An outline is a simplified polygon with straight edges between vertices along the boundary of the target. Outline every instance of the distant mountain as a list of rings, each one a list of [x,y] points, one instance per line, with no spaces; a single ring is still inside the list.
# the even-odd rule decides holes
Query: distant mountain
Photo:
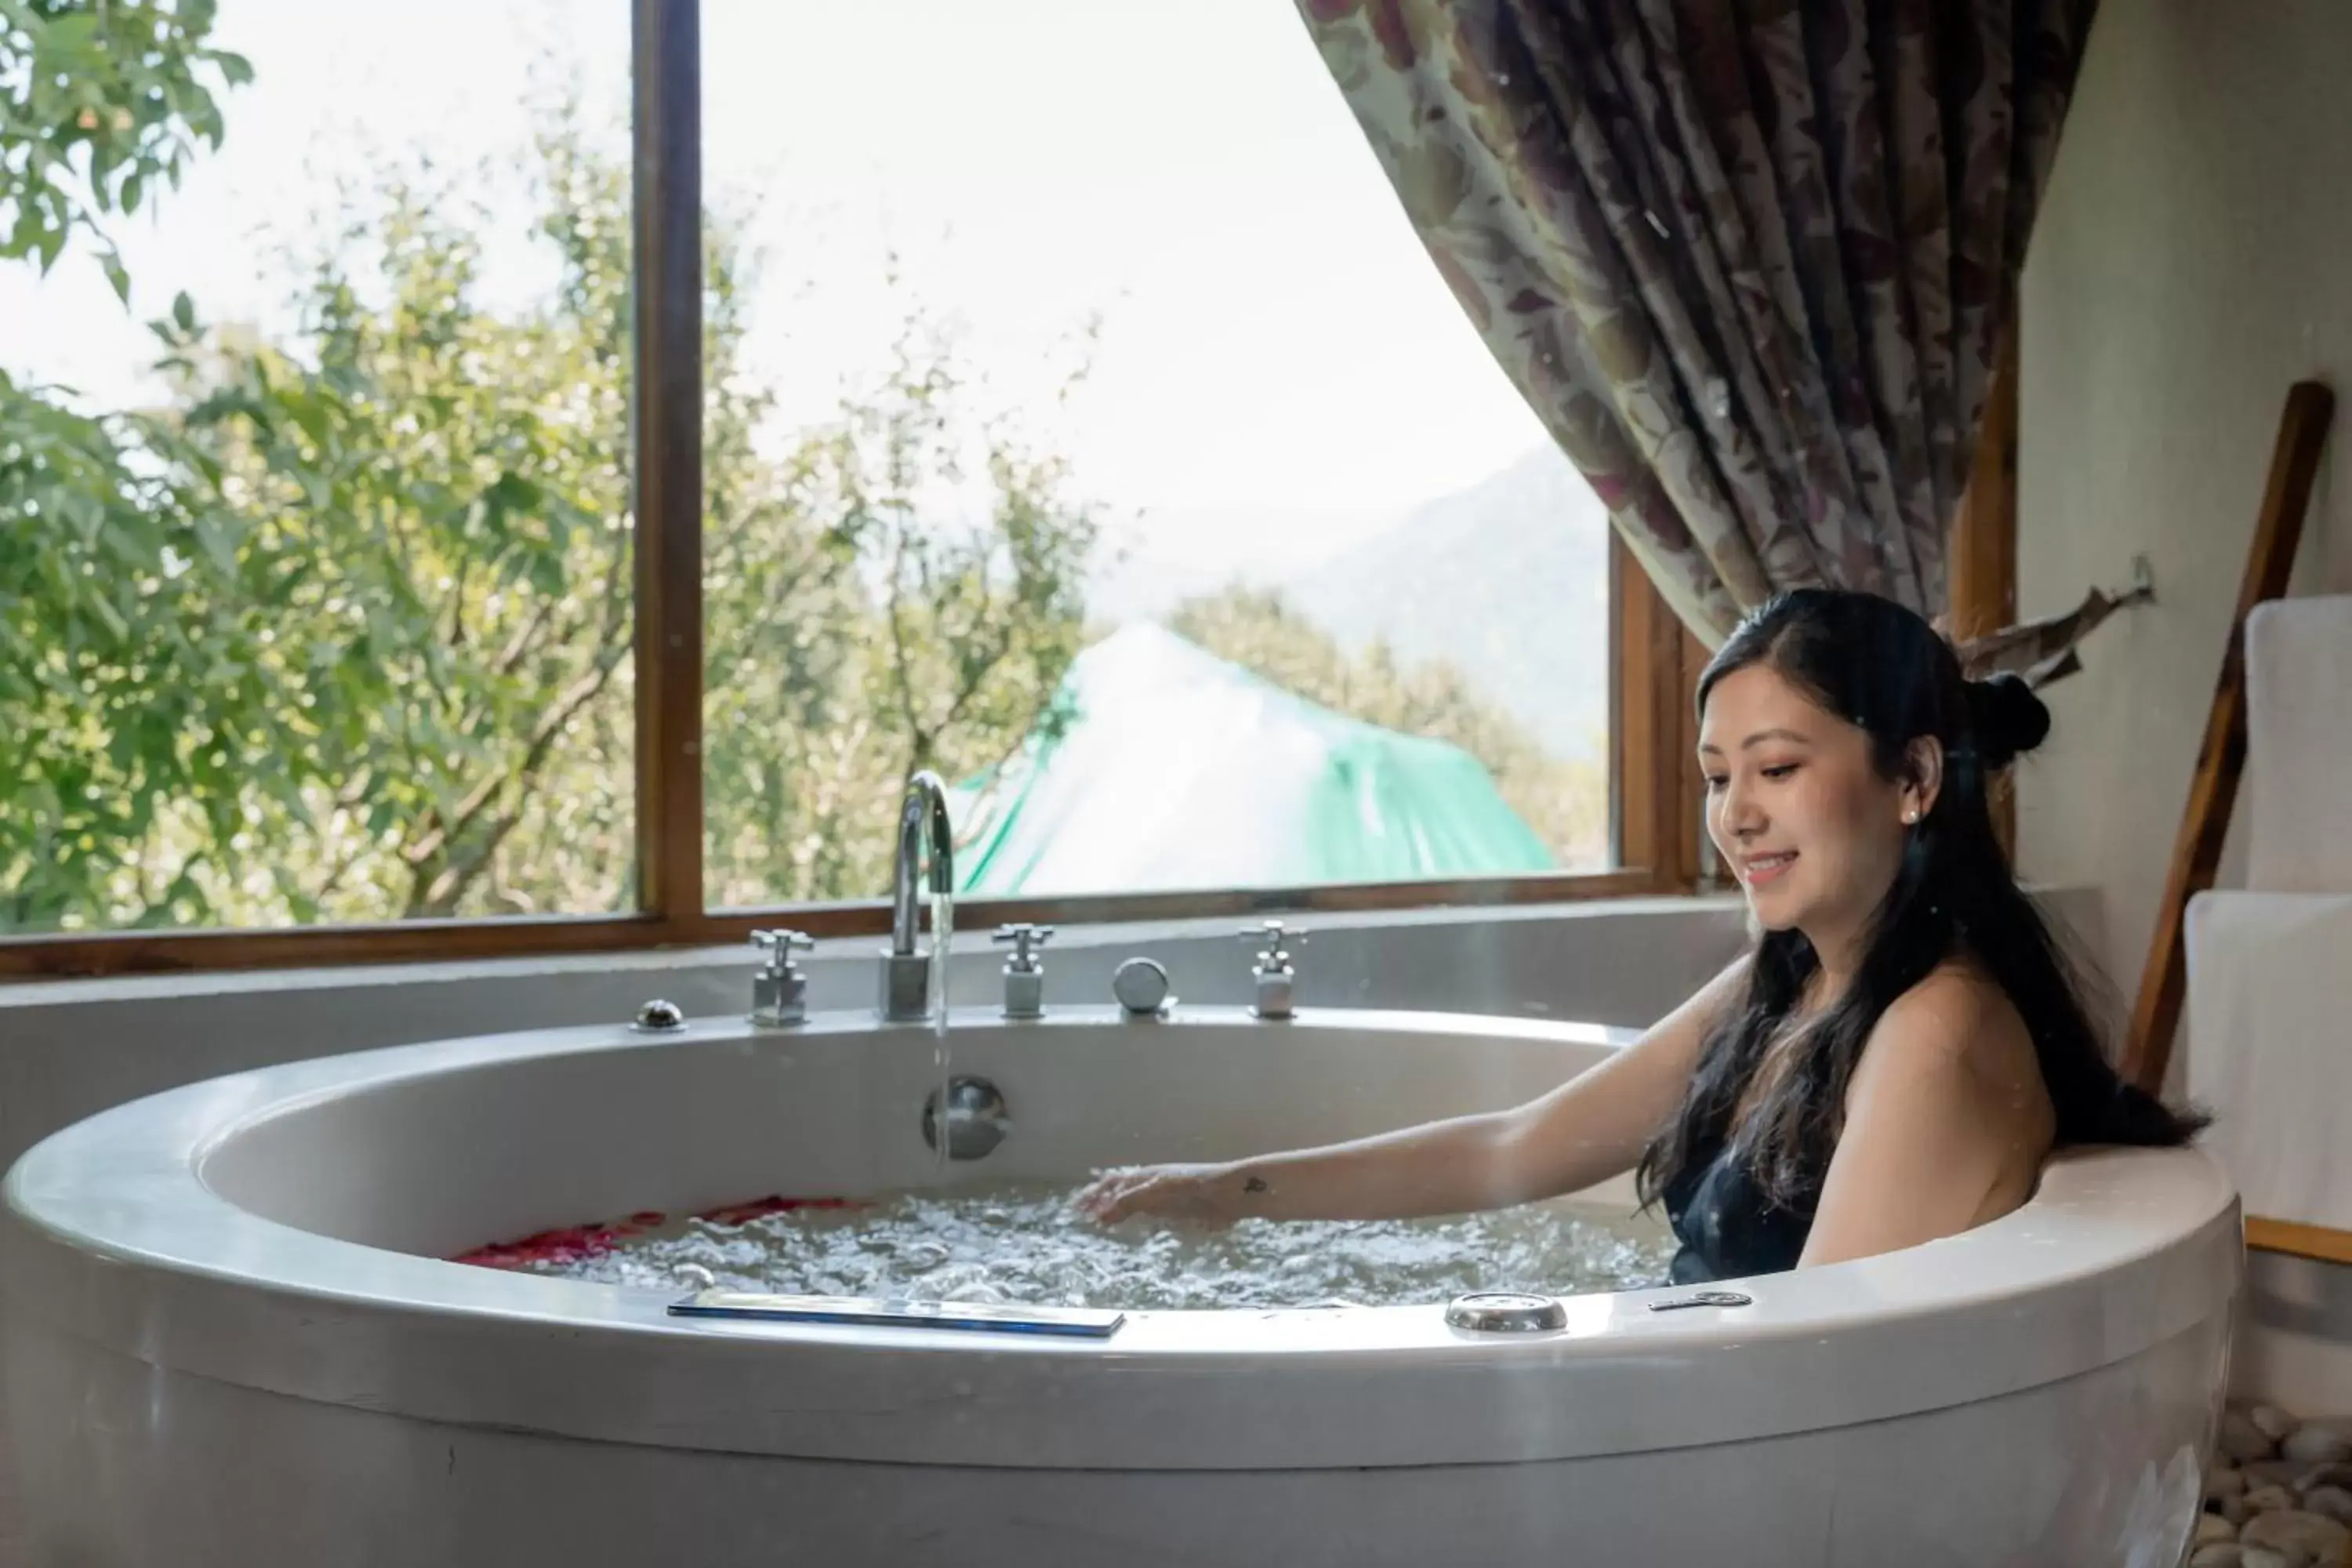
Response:
[[[1214,595],[1245,576],[1234,571],[1219,571],[1164,558],[1139,547],[1128,554],[1097,563],[1085,588],[1088,624],[1106,630],[1140,622],[1160,622],[1185,600]]]
[[[1402,510],[1289,510],[1238,503],[1230,506],[1158,509],[1138,517],[1114,521],[1107,528],[1086,587],[1089,620],[1104,627],[1161,619],[1186,599],[1216,594],[1237,583],[1258,588],[1275,587],[1396,526]]]
[[[1555,757],[1590,757],[1605,731],[1608,703],[1607,527],[1604,509],[1564,456],[1547,447],[1469,487],[1384,520],[1363,513],[1295,515],[1239,507],[1155,516],[1117,532],[1091,574],[1087,594],[1090,622],[1104,628],[1165,617],[1180,602],[1235,584],[1281,589],[1295,607],[1352,648],[1382,637],[1405,662],[1444,658],[1461,670],[1485,696],[1517,718]]]
[[[1281,582],[1286,597],[1316,622],[1352,647],[1382,637],[1404,661],[1444,658],[1464,672],[1484,695],[1517,717],[1555,756],[1591,756],[1606,731],[1609,668],[1606,511],[1585,480],[1559,450],[1547,447],[1466,489],[1420,505],[1391,529]]]

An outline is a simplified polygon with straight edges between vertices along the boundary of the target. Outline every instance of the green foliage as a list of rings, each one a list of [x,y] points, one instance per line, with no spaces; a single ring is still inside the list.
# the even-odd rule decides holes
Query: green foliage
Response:
[[[634,868],[628,174],[562,105],[548,111],[537,148],[538,235],[561,263],[548,297],[522,310],[486,305],[478,274],[490,213],[468,207],[453,182],[382,174],[296,282],[302,331],[282,345],[202,323],[185,299],[157,329],[179,396],[164,416],[90,421],[15,388],[0,412],[0,561],[39,567],[6,575],[0,731],[38,738],[0,785],[0,889],[14,929],[152,922],[258,924],[625,907]],[[1029,452],[1002,423],[975,423],[950,345],[913,321],[888,374],[827,423],[772,449],[771,400],[741,373],[747,261],[723,221],[707,236],[706,770],[713,897],[741,901],[870,897],[887,887],[889,792],[913,765],[968,769],[1009,752],[1035,721],[1078,643],[1081,580],[1096,527],[1056,460]]]
[[[201,880],[246,830],[245,808],[283,795],[289,780],[268,763],[282,741],[281,709],[263,663],[274,605],[269,584],[247,574],[231,521],[208,506],[200,458],[154,423],[129,417],[96,420],[63,409],[0,375],[0,928],[39,929],[88,923],[147,924],[201,919],[209,906]]]
[[[557,262],[555,285],[527,305],[490,303],[480,275],[495,218],[457,178],[381,168],[286,280],[301,325],[278,342],[205,321],[185,296],[154,327],[174,395],[161,411],[96,416],[0,375],[0,931],[278,923],[627,908],[634,877],[632,314],[628,170],[567,102],[544,108],[530,171],[535,241]],[[874,897],[887,888],[893,791],[913,767],[969,776],[1062,721],[1048,704],[1083,639],[1083,583],[1098,529],[1061,458],[986,409],[951,341],[913,310],[886,364],[824,423],[786,431],[742,358],[755,270],[736,225],[714,217],[705,232],[705,776],[708,899],[716,905]],[[244,62],[207,47],[211,5],[0,0],[0,256],[47,267],[79,227],[128,292],[98,218],[138,208],[222,130],[209,81],[242,81]],[[1271,598],[1234,595],[1186,607],[1180,630],[1311,699],[1383,725],[1454,741],[1487,763],[1514,808],[1570,854],[1599,854],[1605,797],[1595,772],[1553,762],[1444,667],[1401,669],[1382,647],[1353,658]]]
[[[629,715],[606,701],[631,654],[631,541],[627,474],[629,254],[625,174],[590,159],[576,127],[559,121],[540,148],[553,206],[540,226],[561,259],[560,285],[540,306],[500,315],[479,303],[480,239],[488,213],[458,214],[452,193],[388,176],[302,283],[303,338],[286,350],[173,324],[167,332],[188,397],[184,430],[219,475],[214,499],[236,521],[240,561],[276,590],[268,669],[296,743],[278,761],[304,784],[301,808],[268,811],[255,837],[273,847],[269,894],[250,917],[301,920],[432,916],[502,910],[614,908],[624,899],[628,858]],[[504,851],[520,832],[533,861],[526,869]],[[558,799],[534,788],[560,774],[574,787]]]
[[[99,221],[104,216],[134,213],[163,183],[175,188],[199,144],[217,148],[224,132],[215,86],[236,87],[251,79],[251,68],[240,56],[206,46],[215,18],[215,0],[0,0],[0,260],[31,258],[47,271],[79,227],[92,243],[117,294],[128,302],[130,279]]]
[[[146,924],[201,919],[209,906],[201,881],[246,830],[245,811],[289,790],[288,776],[265,765],[280,745],[280,712],[261,664],[272,606],[265,584],[247,579],[233,520],[210,506],[206,465],[165,422],[130,415],[94,418],[0,374],[0,927],[26,930],[94,923]],[[115,0],[0,0],[0,258],[52,266],[78,227],[92,241],[119,295],[129,286],[97,215],[134,212],[163,183],[175,184],[197,143],[217,144],[223,127],[207,79],[235,85],[250,74],[242,58],[205,47],[213,19],[209,3],[163,6]]]
[[[872,896],[888,889],[892,792],[918,766],[960,776],[1001,761],[1033,729],[1057,721],[1048,703],[1082,640],[1082,579],[1099,531],[1093,510],[1072,500],[1064,461],[1034,451],[1003,420],[975,421],[951,344],[917,321],[901,335],[887,372],[774,471],[731,457],[749,426],[707,430],[705,784],[709,830],[706,878],[713,904]],[[944,490],[961,521],[938,521]]]
[[[1597,865],[1606,858],[1607,783],[1598,767],[1586,761],[1555,759],[1511,716],[1484,700],[1457,669],[1442,661],[1402,666],[1383,641],[1353,654],[1289,606],[1278,593],[1239,586],[1183,603],[1170,617],[1170,628],[1228,661],[1242,666],[1309,701],[1384,728],[1446,742],[1468,752],[1486,768],[1506,803],[1570,865]]]

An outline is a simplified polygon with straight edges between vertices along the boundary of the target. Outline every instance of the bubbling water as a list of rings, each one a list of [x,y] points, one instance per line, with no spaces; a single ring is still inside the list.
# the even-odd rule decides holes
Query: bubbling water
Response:
[[[1107,1227],[1073,1210],[1066,1189],[1019,1185],[974,1194],[903,1193],[849,1209],[799,1209],[731,1224],[688,1218],[624,1237],[614,1249],[593,1258],[525,1265],[533,1271],[604,1283],[670,1289],[696,1288],[1033,1306],[1087,1306],[1131,1310],[1267,1308],[1433,1303],[1472,1289],[1519,1289],[1556,1295],[1643,1287],[1664,1281],[1673,1247],[1661,1226],[1560,1202],[1438,1220],[1355,1222],[1244,1220],[1221,1231],[1177,1230],[1140,1218]]]

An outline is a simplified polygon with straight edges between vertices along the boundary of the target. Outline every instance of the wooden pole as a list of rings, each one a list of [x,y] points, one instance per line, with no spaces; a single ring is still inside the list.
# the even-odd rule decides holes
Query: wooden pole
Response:
[[[2126,1041],[2124,1075],[2151,1093],[2161,1089],[2185,997],[2186,966],[2184,916],[2189,899],[2211,887],[2243,768],[2246,742],[2244,645],[2246,619],[2257,605],[2284,594],[2335,400],[2330,388],[2317,382],[2302,382],[2288,394],[2233,618],[2227,635],[2217,688],[2189,789]]]

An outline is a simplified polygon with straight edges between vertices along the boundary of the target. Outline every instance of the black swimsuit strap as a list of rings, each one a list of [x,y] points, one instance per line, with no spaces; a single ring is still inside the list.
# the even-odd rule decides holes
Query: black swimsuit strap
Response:
[[[1795,1268],[1810,1234],[1817,1192],[1805,1194],[1800,1209],[1782,1207],[1767,1197],[1738,1147],[1717,1144],[1692,1162],[1661,1196],[1668,1219],[1680,1244],[1673,1267],[1672,1281],[1682,1284],[1780,1272]]]

